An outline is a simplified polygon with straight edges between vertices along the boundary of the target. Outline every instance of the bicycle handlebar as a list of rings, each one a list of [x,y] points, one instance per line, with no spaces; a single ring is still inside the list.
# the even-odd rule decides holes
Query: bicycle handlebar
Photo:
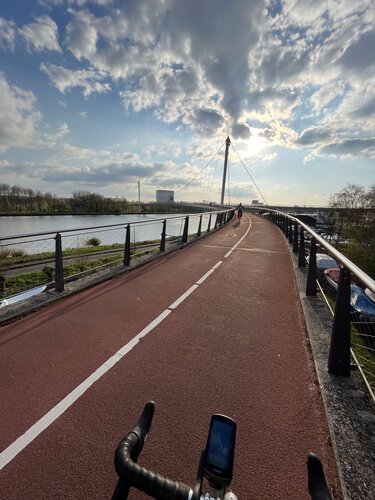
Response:
[[[146,404],[138,421],[131,431],[120,441],[115,453],[115,468],[119,478],[112,500],[122,500],[127,498],[131,486],[159,500],[192,500],[201,498],[199,484],[202,474],[202,465],[203,453],[201,458],[196,485],[193,489],[183,483],[171,480],[163,476],[148,470],[136,463],[144,445],[148,433],[150,429],[156,404],[152,401]],[[322,465],[318,457],[310,453],[307,460],[308,478],[308,489],[313,500],[332,500],[325,478]]]
[[[119,478],[115,493],[111,500],[123,499],[130,487],[134,487],[150,496],[165,500],[189,500],[193,497],[191,488],[180,482],[174,481],[156,473],[150,471],[143,467],[139,466],[136,462],[141,451],[150,428],[154,412],[155,402],[150,402],[145,405],[142,415],[139,420],[132,430],[120,442],[115,453],[115,468]]]

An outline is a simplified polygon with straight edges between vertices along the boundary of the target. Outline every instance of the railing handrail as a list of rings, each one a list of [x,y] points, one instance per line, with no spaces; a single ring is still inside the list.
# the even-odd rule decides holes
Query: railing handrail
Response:
[[[150,223],[163,222],[165,218],[172,219],[184,218],[188,215],[189,216],[196,216],[208,214],[213,214],[220,213],[228,211],[228,209],[224,210],[221,210],[177,215],[170,216],[164,217],[156,219],[152,219],[145,221],[125,221],[121,223],[112,224],[108,224],[96,226],[83,227],[70,229],[62,229],[60,230],[31,233],[20,234],[4,236],[0,236],[0,241],[4,241],[14,239],[18,239],[39,236],[52,235],[58,233],[71,233],[79,231],[84,231],[113,227],[124,227],[130,224],[132,225]],[[138,215],[136,214],[128,214],[131,215]],[[121,214],[124,215],[129,215],[127,214]]]
[[[305,231],[312,235],[319,244],[319,245],[327,250],[331,256],[337,260],[359,279],[360,279],[362,283],[374,293],[375,293],[375,281],[362,270],[340,252],[308,226],[296,217],[290,215],[280,211],[268,208],[264,208],[256,207],[257,210],[262,210],[266,212],[272,212],[288,217],[293,220],[297,221],[299,225],[303,227]]]

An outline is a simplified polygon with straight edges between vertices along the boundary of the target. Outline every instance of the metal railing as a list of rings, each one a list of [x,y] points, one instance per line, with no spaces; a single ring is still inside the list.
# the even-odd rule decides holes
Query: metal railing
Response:
[[[18,301],[26,293],[31,294],[49,288],[62,292],[66,283],[105,269],[120,266],[129,267],[134,260],[142,256],[165,252],[184,245],[195,239],[220,227],[230,221],[234,213],[234,208],[196,214],[170,216],[157,219],[61,230],[57,232],[42,232],[0,237],[0,307]]]
[[[356,368],[360,371],[373,402],[375,401],[375,281],[312,229],[296,217],[268,208],[251,208],[250,212],[262,215],[278,226],[293,247],[293,252],[298,254],[298,267],[302,268],[308,266],[307,272],[306,291],[306,296],[316,296],[319,289],[333,316],[332,331],[328,363],[328,370],[330,374],[338,376],[350,376],[353,360]],[[328,260],[323,254],[334,260]]]

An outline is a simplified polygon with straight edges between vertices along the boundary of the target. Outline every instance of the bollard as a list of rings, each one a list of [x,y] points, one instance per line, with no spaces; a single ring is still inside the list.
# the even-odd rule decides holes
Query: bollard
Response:
[[[189,220],[189,216],[186,216],[185,221],[182,238],[181,242],[183,243],[187,243],[188,239],[188,230]]]
[[[166,219],[164,219],[163,222],[161,238],[160,245],[160,251],[163,252],[165,251],[166,237]]]
[[[305,267],[305,247],[304,230],[302,226],[300,228],[299,253],[298,258],[298,267],[300,268]]]
[[[296,221],[294,223],[294,227],[293,244],[293,251],[294,253],[298,253],[299,249],[298,236],[298,225]]]
[[[316,296],[317,292],[317,288],[316,281],[317,277],[316,264],[316,242],[314,237],[312,236],[310,246],[309,263],[307,280],[306,291],[306,296]]]
[[[207,232],[208,234],[211,230],[211,218],[212,214],[210,212],[209,218],[207,230]]]
[[[58,292],[63,292],[64,290],[63,266],[62,245],[61,234],[57,233],[55,237],[55,290]]]
[[[130,224],[128,224],[126,228],[126,233],[124,251],[123,263],[125,266],[129,266],[130,264],[131,257],[130,244],[130,233],[131,229],[130,228]]]
[[[350,377],[350,294],[351,276],[350,271],[346,268],[342,266],[340,273],[336,303],[332,329],[328,366],[328,372],[332,375]]]

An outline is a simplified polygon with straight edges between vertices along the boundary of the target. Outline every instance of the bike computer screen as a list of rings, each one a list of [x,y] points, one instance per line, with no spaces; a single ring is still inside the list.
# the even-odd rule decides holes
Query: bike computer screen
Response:
[[[228,417],[221,415],[212,415],[211,420],[205,455],[204,465],[203,468],[205,477],[210,481],[223,486],[228,486],[232,478],[235,446],[236,424],[233,420]]]

